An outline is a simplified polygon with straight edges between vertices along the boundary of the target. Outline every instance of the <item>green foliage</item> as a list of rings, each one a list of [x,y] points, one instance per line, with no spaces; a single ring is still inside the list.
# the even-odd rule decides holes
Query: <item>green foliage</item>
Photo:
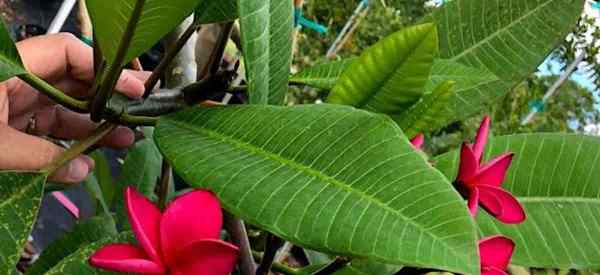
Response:
[[[580,16],[584,1],[580,0],[567,1],[559,0],[495,0],[487,1],[465,0],[449,1],[440,9],[433,12],[433,21],[439,26],[440,56],[445,59],[461,63],[471,67],[483,69],[492,73],[505,83],[487,91],[487,99],[476,99],[480,102],[488,102],[499,98],[509,91],[508,87],[513,86],[519,83],[538,67],[553,49],[567,34]],[[475,110],[461,110],[461,119],[473,114]]]
[[[55,241],[43,251],[39,258],[32,267],[27,270],[27,274],[36,275],[42,275],[66,257],[83,247],[111,236],[117,235],[116,226],[112,217],[102,216],[97,216],[86,220],[82,220],[77,223],[71,231],[67,233],[61,238]]]
[[[18,75],[25,74],[26,72],[23,65],[15,45],[6,28],[5,24],[4,24],[0,18],[0,82],[7,80],[13,77]]]
[[[325,104],[289,107],[254,106],[188,110],[160,119],[154,137],[161,151],[177,171],[188,183],[197,188],[208,188],[217,194],[226,209],[246,220],[299,245],[332,253],[360,256],[391,263],[428,266],[465,273],[478,273],[479,265],[475,247],[474,227],[464,204],[447,180],[428,164],[421,154],[416,152],[396,124],[386,117],[348,107]]]
[[[90,275],[99,275],[122,274],[120,273],[116,273],[103,271],[90,266],[88,262],[89,257],[98,249],[110,243],[133,243],[135,240],[131,232],[124,232],[117,235],[108,237],[81,247],[68,256],[63,258],[63,259],[44,274],[47,275],[81,274]]]
[[[349,274],[368,275],[394,275],[403,267],[379,263],[364,259],[354,259],[344,268],[333,274],[338,275]],[[312,274],[311,271],[315,271],[332,262],[336,258],[320,252],[304,249],[305,252],[308,258],[310,265],[300,270],[300,274]]]
[[[250,104],[272,104],[279,105],[283,104],[287,90],[292,54],[293,6],[292,1],[286,0],[238,0],[241,36],[245,62]]]
[[[146,0],[140,17],[137,22],[131,41],[124,58],[121,64],[113,64],[117,55],[117,51],[126,34],[127,25],[132,16],[137,0],[129,0],[113,1],[109,4],[104,0],[86,0],[99,46],[106,61],[108,66],[116,66],[120,67],[127,63],[151,47],[163,37],[177,26],[188,16],[193,12],[195,7],[197,7],[201,0],[180,0],[172,2],[167,2],[160,0]]]
[[[433,92],[424,95],[420,101],[411,106],[408,110],[401,114],[392,117],[403,130],[408,137],[413,137],[420,133],[429,132],[445,125],[445,118],[448,117],[446,108],[449,100],[455,94],[454,89],[454,82],[450,81],[442,82]]]
[[[389,114],[400,114],[409,108],[421,98],[434,58],[438,51],[437,32],[434,24],[426,24],[408,28],[387,37],[363,52],[359,59],[355,62],[343,73],[327,99],[328,103],[343,104],[371,111]]]
[[[200,2],[200,3],[196,9],[194,14],[196,22],[202,24],[230,21],[237,19],[238,13],[237,0],[205,0]]]
[[[528,219],[520,225],[504,225],[485,215],[478,216],[478,224],[485,235],[500,233],[510,237],[516,242],[518,247],[513,258],[513,263],[533,267],[592,269],[600,268],[600,242],[597,237],[600,233],[600,185],[593,183],[600,175],[600,170],[597,166],[600,155],[600,138],[586,136],[563,134],[530,134],[498,137],[491,140],[485,155],[488,159],[504,152],[511,151],[516,154],[503,186],[519,198],[525,207]],[[453,152],[436,158],[436,167],[445,173],[449,179],[454,179],[458,163],[458,152]]]
[[[357,58],[348,58],[337,61],[323,62],[307,68],[298,73],[293,75],[289,80],[294,83],[308,85],[312,87],[328,90],[331,90],[336,84],[339,78],[342,74],[351,64],[357,60]]]
[[[26,242],[34,224],[40,204],[47,175],[38,173],[14,172],[5,171],[0,173],[0,206],[0,240],[0,274],[11,275],[21,255],[22,249]]]
[[[124,228],[128,228],[129,226],[123,195],[127,186],[133,186],[141,193],[150,198],[154,197],[155,188],[161,173],[162,157],[152,138],[153,132],[153,128],[144,128],[145,139],[138,142],[130,148],[123,164],[120,178],[118,182],[117,193],[118,191],[114,205],[117,216],[117,223]]]

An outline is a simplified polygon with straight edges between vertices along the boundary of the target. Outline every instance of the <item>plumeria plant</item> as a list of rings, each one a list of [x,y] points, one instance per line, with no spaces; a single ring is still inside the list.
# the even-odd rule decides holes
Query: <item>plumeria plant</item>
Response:
[[[97,170],[84,184],[99,207],[95,217],[82,217],[71,231],[50,245],[25,272],[29,274],[107,274],[120,273],[181,275],[350,274],[416,274],[434,270],[464,274],[506,274],[509,264],[527,267],[593,270],[600,268],[600,173],[600,139],[590,136],[543,133],[491,136],[491,118],[485,117],[473,141],[442,155],[427,155],[427,140],[448,125],[489,112],[495,102],[536,69],[572,29],[583,11],[584,0],[453,0],[436,9],[419,24],[401,29],[363,51],[360,56],[328,60],[290,75],[296,32],[294,15],[301,14],[301,5],[290,0],[86,0],[93,27],[95,82],[89,97],[73,98],[26,69],[4,24],[0,28],[0,82],[16,76],[67,109],[89,114],[100,126],[90,138],[69,147],[62,157],[40,171],[0,171],[0,274],[13,274],[33,225],[44,193],[66,188],[46,181],[58,167],[85,152],[96,158]],[[132,101],[113,93],[120,71],[179,26],[185,29],[171,45],[147,82],[145,99]],[[194,69],[202,76],[191,83],[158,83],[191,36],[211,24],[218,27],[218,38],[205,66]],[[106,158],[97,150],[97,141],[122,124],[145,134],[128,152],[117,180],[106,174]],[[326,95],[325,103],[290,106],[286,99],[290,86],[313,87]],[[240,58],[222,57],[232,32],[238,49]]]

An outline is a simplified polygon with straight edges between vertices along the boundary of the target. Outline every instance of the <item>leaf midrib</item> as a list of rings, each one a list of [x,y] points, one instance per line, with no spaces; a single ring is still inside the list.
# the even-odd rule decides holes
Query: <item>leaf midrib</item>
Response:
[[[295,169],[305,172],[322,180],[327,183],[337,185],[341,188],[351,193],[354,193],[364,197],[373,203],[392,213],[396,216],[402,219],[422,232],[428,235],[435,240],[439,242],[451,253],[458,258],[462,258],[454,252],[454,248],[450,247],[441,238],[426,230],[420,225],[413,220],[403,215],[400,212],[379,200],[360,191],[351,188],[331,176],[325,175],[319,171],[300,163],[290,160],[251,144],[240,141],[230,136],[224,135],[206,128],[193,127],[187,123],[181,122],[171,119],[166,119],[175,125],[189,131],[221,140],[234,146],[245,150],[250,151],[269,159],[283,163]],[[445,177],[440,177],[440,180],[445,179]],[[384,120],[382,123],[386,123]]]
[[[549,0],[545,3],[540,5],[513,21],[505,27],[499,29],[480,41],[474,44],[470,47],[465,49],[464,51],[448,60],[456,61],[461,58],[465,55],[470,53],[481,46],[485,43],[500,35],[500,33],[506,31],[527,18],[533,14],[544,8],[555,0]]]

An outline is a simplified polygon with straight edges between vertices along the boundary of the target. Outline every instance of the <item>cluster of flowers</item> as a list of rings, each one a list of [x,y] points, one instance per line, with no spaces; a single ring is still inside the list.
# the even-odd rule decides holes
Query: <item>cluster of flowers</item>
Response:
[[[460,194],[468,200],[467,205],[469,211],[474,218],[477,214],[479,205],[492,216],[504,223],[511,224],[517,224],[522,222],[527,218],[524,209],[515,197],[501,187],[513,158],[513,153],[505,153],[483,164],[483,152],[487,142],[490,124],[490,117],[485,117],[480,126],[476,136],[474,144],[464,143],[461,148],[459,168],[457,177],[453,184]],[[480,239],[479,244],[479,250],[482,275],[507,275],[505,271],[510,261],[515,247],[514,242],[505,236],[497,235]],[[424,135],[418,135],[410,142],[418,149],[422,148],[424,141]]]

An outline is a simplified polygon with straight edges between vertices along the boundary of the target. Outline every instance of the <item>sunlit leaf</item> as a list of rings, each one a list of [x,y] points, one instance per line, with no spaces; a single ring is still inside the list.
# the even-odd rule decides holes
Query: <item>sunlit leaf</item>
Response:
[[[600,177],[600,138],[596,137],[562,134],[530,134],[498,137],[490,141],[486,154],[487,158],[509,151],[514,152],[515,156],[503,186],[517,196],[526,209],[527,219],[524,223],[517,225],[504,225],[483,214],[479,215],[478,222],[485,235],[500,233],[511,237],[518,245],[512,262],[519,265],[531,267],[590,269],[600,268],[600,187],[596,180]],[[436,158],[437,167],[451,179],[455,177],[458,158],[457,151]]]
[[[335,254],[353,255],[390,263],[435,267],[445,270],[477,274],[479,269],[473,224],[464,203],[445,178],[428,163],[421,154],[415,151],[398,126],[388,117],[345,106],[323,104],[291,107],[259,106],[242,106],[208,109],[194,108],[160,119],[155,132],[155,139],[161,151],[187,183],[197,188],[207,188],[215,192],[226,209],[246,220],[298,245]]]
[[[237,0],[201,0],[195,12],[196,21],[201,24],[230,21],[237,19],[238,13]]]
[[[437,31],[434,24],[424,24],[406,28],[383,39],[363,52],[356,62],[352,63],[348,69],[344,71],[338,82],[329,95],[327,101],[331,103],[348,105],[371,111],[388,114],[399,114],[405,111],[420,99],[425,91],[424,87],[429,76],[434,57],[438,51]]]
[[[14,43],[3,21],[0,18],[0,82],[4,81],[18,75],[25,74],[27,70],[25,70],[18,52]]]

